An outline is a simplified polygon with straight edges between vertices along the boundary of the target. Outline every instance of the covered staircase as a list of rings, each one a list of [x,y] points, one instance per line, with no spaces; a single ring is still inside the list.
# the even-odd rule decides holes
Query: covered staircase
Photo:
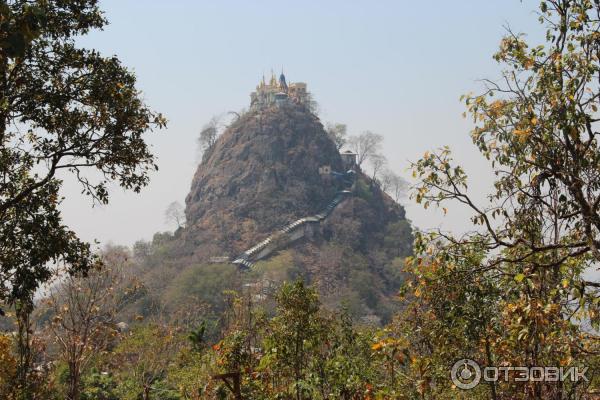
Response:
[[[336,193],[335,197],[329,202],[325,208],[318,213],[314,215],[301,218],[286,225],[259,243],[244,252],[233,260],[232,263],[244,268],[251,268],[255,262],[269,255],[281,247],[297,240],[305,236],[307,228],[311,225],[315,224],[319,224],[327,218],[335,208],[353,193],[349,190],[343,190]],[[285,238],[285,241],[275,240],[279,238]]]

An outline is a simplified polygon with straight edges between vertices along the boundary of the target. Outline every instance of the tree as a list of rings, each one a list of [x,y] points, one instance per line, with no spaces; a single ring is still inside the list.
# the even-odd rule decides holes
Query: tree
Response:
[[[166,398],[170,390],[164,390],[163,386],[167,371],[170,369],[182,344],[178,339],[176,329],[169,325],[154,323],[138,327],[126,338],[119,344],[111,355],[110,367],[117,375],[120,384],[118,390],[121,399],[136,399],[149,400],[153,398],[160,399]]]
[[[68,365],[68,386],[67,399],[79,400],[81,392],[81,377],[92,357],[106,348],[116,334],[116,314],[136,290],[137,285],[134,281],[126,282],[125,271],[129,257],[126,251],[118,249],[110,249],[103,254],[102,263],[85,275],[80,273],[64,276],[58,284],[50,289],[48,301],[53,315],[49,328],[58,346],[60,359]]]
[[[555,252],[555,266],[571,258],[589,254],[599,261],[600,195],[600,154],[597,141],[598,120],[595,114],[598,109],[600,66],[596,53],[597,45],[596,19],[600,14],[600,6],[588,1],[564,1],[542,2],[540,18],[549,25],[546,45],[529,47],[521,36],[511,32],[502,41],[496,60],[506,63],[503,85],[487,80],[488,88],[481,96],[465,97],[467,106],[477,125],[472,133],[474,142],[483,155],[490,158],[496,168],[501,169],[494,194],[495,203],[485,208],[477,207],[465,193],[466,177],[461,167],[452,168],[449,150],[444,150],[437,154],[429,154],[417,165],[421,170],[435,173],[422,186],[423,194],[418,199],[422,201],[452,199],[463,200],[474,211],[476,220],[487,229],[482,239],[490,239],[489,245],[510,249],[525,245],[534,257],[541,253]],[[504,229],[493,229],[492,215],[504,217],[509,225]],[[510,196],[519,199],[506,211],[497,205]],[[515,235],[515,227],[535,223],[540,226]],[[539,209],[535,220],[526,216],[531,209]],[[551,234],[536,238],[539,230],[550,233],[558,230],[558,236]],[[428,195],[430,189],[435,190],[435,196]]]
[[[381,189],[389,194],[397,203],[404,197],[407,191],[408,187],[408,183],[403,178],[398,175],[393,171],[389,169],[384,169],[381,175],[380,183],[381,185]]]
[[[220,123],[221,118],[217,116],[213,116],[209,122],[203,126],[200,132],[198,139],[198,143],[201,151],[205,151],[213,146],[218,138],[220,127],[221,121]]]
[[[315,99],[311,92],[307,93],[307,99],[305,105],[309,112],[316,116],[318,115],[320,111],[320,106],[319,104]]]
[[[206,321],[202,321],[195,329],[192,329],[188,335],[188,339],[190,342],[193,350],[197,352],[201,352],[206,344],[206,329],[207,331]]]
[[[387,163],[387,159],[383,154],[375,153],[370,156],[368,160],[370,165],[372,169],[372,181],[379,183],[378,174],[382,172]]]
[[[138,261],[142,261],[144,260],[152,254],[152,243],[143,240],[139,240],[134,243],[132,250],[134,258],[138,260]]]
[[[370,131],[366,131],[356,136],[350,136],[347,142],[348,146],[357,154],[357,164],[359,167],[367,160],[375,154],[379,154],[380,147],[384,137]]]
[[[216,375],[220,379],[207,384],[201,398],[224,398],[226,387],[244,398],[326,399],[333,398],[346,400],[364,398],[374,393],[373,387],[379,365],[372,365],[371,347],[371,331],[362,334],[356,330],[348,312],[344,309],[334,313],[320,307],[318,297],[314,288],[307,287],[300,281],[293,283],[284,283],[276,296],[277,303],[276,317],[270,318],[261,307],[253,308],[250,293],[248,298],[232,297],[228,314],[229,328],[225,330],[224,339],[212,347],[202,361],[213,363],[217,371],[230,373]],[[219,384],[223,377],[235,377],[240,372],[239,391],[229,381],[229,385]],[[189,378],[185,384],[190,385]]]
[[[93,29],[101,29],[106,23],[95,0],[72,2],[53,0],[34,2],[26,0],[11,0],[0,3],[1,24],[0,71],[0,273],[0,296],[9,303],[17,305],[20,318],[31,312],[34,291],[51,277],[50,263],[64,262],[73,272],[87,269],[94,264],[89,247],[63,224],[59,208],[62,180],[57,178],[58,173],[70,173],[82,186],[83,192],[99,202],[107,203],[109,199],[108,184],[115,181],[122,187],[137,192],[148,183],[149,172],[156,169],[155,160],[144,140],[144,134],[151,129],[165,127],[165,118],[146,107],[136,86],[135,76],[124,67],[116,57],[102,57],[98,52],[76,47],[75,38]],[[20,368],[22,381],[27,372]],[[93,170],[94,174],[86,175],[85,170]]]
[[[460,358],[471,358],[486,366],[506,361],[494,358],[491,352],[492,337],[497,329],[502,329],[502,324],[499,320],[501,292],[497,281],[490,275],[473,276],[469,273],[480,256],[477,249],[472,249],[468,257],[452,259],[452,274],[437,257],[431,260],[424,259],[421,246],[424,242],[417,242],[415,248],[418,257],[407,259],[407,281],[402,291],[406,307],[373,347],[387,365],[392,388],[410,398],[463,399],[499,399],[483,384],[467,392],[451,388],[452,383],[448,378],[450,366]],[[505,396],[512,399],[522,397]]]
[[[185,226],[185,215],[183,207],[179,202],[175,201],[175,202],[170,203],[165,212],[165,218],[167,223],[172,223],[176,225],[178,229]]]
[[[417,235],[414,258],[409,264],[415,270],[414,295],[431,291],[431,284],[448,283],[451,278],[460,276],[467,291],[486,280],[501,293],[480,300],[498,309],[492,322],[480,319],[478,328],[488,328],[482,344],[489,344],[488,349],[471,346],[467,350],[479,353],[486,363],[501,362],[511,365],[562,365],[563,360],[588,365],[596,364],[599,353],[597,332],[582,330],[581,320],[587,320],[596,328],[600,323],[598,304],[600,283],[585,277],[585,272],[595,267],[599,259],[600,152],[597,135],[600,68],[598,30],[600,3],[584,0],[554,0],[541,2],[539,20],[547,26],[546,43],[530,47],[522,36],[509,31],[494,58],[506,66],[501,83],[486,80],[486,89],[482,95],[464,97],[475,124],[471,136],[475,145],[495,170],[494,188],[485,204],[479,204],[468,194],[467,177],[462,167],[454,165],[449,148],[429,153],[413,165],[414,176],[420,180],[413,197],[426,207],[451,202],[464,205],[473,213],[472,221],[477,230],[461,236],[438,232]],[[521,385],[514,383],[502,388],[490,388],[491,398],[583,398],[587,389],[585,384],[574,385],[537,382]],[[459,312],[454,308],[440,309],[440,316],[446,318]]]
[[[347,127],[345,124],[337,123],[328,123],[325,130],[330,138],[335,144],[337,149],[339,150],[343,147],[346,142],[347,131]]]
[[[229,121],[230,122],[226,123],[226,128],[237,122],[248,112],[246,108],[242,108],[241,110],[237,111],[231,111],[227,112],[227,117],[229,117]]]
[[[277,360],[281,373],[289,369],[294,380],[293,390],[297,400],[304,398],[301,385],[308,362],[308,348],[316,344],[314,339],[322,327],[318,316],[319,306],[318,297],[314,289],[305,287],[303,281],[299,280],[294,283],[285,283],[277,295],[278,309],[279,314],[274,321],[268,348],[276,348]]]
[[[83,377],[83,389],[81,395],[82,400],[121,400],[116,393],[116,383],[113,376],[111,374],[101,373],[98,370],[94,370],[89,374]]]
[[[6,1],[3,1],[0,8],[0,16],[3,22],[0,40],[0,48],[4,49],[6,56],[13,58],[22,57],[33,40],[39,37],[42,32],[42,28],[46,23],[47,16],[44,9],[38,4],[29,4],[21,9],[16,11],[9,6]]]

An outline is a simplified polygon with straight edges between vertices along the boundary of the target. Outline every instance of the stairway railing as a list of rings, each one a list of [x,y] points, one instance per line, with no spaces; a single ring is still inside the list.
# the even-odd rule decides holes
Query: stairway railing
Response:
[[[277,236],[282,235],[289,235],[294,231],[302,227],[308,223],[320,223],[326,219],[331,213],[352,191],[344,190],[343,191],[337,192],[336,195],[328,205],[318,213],[314,215],[298,219],[286,225],[257,244],[244,252],[231,262],[234,264],[239,265],[250,269],[257,260],[255,257],[263,250],[272,243]]]

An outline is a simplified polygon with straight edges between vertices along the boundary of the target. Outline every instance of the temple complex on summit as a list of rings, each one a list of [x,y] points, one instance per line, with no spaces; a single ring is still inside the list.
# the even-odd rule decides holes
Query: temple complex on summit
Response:
[[[308,105],[310,100],[310,96],[308,92],[306,83],[301,82],[287,83],[285,76],[282,72],[278,81],[272,72],[270,81],[266,83],[264,76],[261,81],[257,86],[255,91],[251,93],[251,109],[261,109],[270,107],[274,105],[280,105],[291,101],[299,104]]]

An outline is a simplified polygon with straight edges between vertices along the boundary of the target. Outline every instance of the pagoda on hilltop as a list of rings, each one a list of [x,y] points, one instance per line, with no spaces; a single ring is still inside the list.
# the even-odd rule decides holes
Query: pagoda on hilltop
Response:
[[[303,82],[287,83],[285,76],[282,71],[278,81],[272,71],[270,81],[266,83],[264,75],[260,83],[256,86],[256,90],[250,94],[251,100],[251,109],[263,109],[275,106],[279,106],[286,103],[291,102],[304,105],[308,105],[310,101],[310,95],[307,89],[307,85]]]

